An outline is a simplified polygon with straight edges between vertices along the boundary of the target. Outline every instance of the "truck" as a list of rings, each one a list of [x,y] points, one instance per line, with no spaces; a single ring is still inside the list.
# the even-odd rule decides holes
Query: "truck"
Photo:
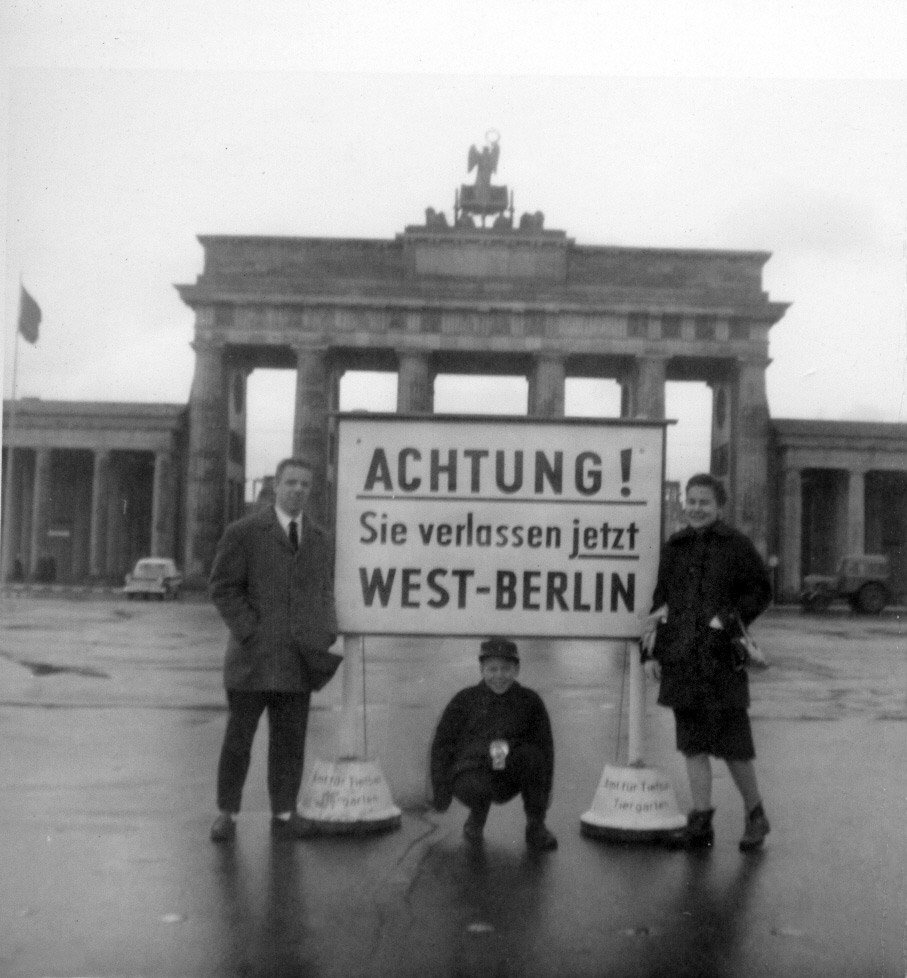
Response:
[[[892,599],[889,588],[890,572],[889,558],[885,555],[873,554],[853,554],[842,557],[835,576],[813,574],[805,575],[799,602],[805,611],[824,611],[836,600],[846,600],[853,610],[866,614],[879,614]]]

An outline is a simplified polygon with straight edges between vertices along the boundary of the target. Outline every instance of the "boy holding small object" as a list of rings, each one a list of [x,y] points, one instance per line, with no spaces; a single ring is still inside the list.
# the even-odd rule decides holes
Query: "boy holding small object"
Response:
[[[435,810],[445,811],[455,797],[471,810],[463,829],[466,840],[476,845],[482,841],[484,826],[492,803],[502,804],[521,794],[527,819],[526,844],[531,849],[543,851],[557,849],[557,839],[545,825],[545,815],[550,803],[553,776],[554,748],[549,716],[540,695],[517,682],[520,663],[517,645],[508,639],[496,638],[483,642],[479,653],[482,681],[457,693],[442,713],[431,748],[431,773]]]

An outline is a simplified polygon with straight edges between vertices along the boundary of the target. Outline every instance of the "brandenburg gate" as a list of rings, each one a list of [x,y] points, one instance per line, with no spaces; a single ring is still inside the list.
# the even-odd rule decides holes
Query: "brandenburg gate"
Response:
[[[508,188],[490,183],[498,161],[497,141],[468,157],[477,181],[458,190],[452,220],[429,207],[424,225],[410,226],[391,240],[278,237],[201,236],[205,266],[194,284],[177,286],[181,297],[195,311],[195,370],[190,397],[184,569],[189,579],[204,577],[242,486],[242,438],[235,430],[236,408],[244,403],[246,379],[255,368],[283,368],[297,371],[292,453],[307,456],[317,469],[313,514],[330,523],[333,474],[332,412],[338,409],[340,379],[347,370],[394,371],[398,374],[397,411],[410,414],[432,413],[434,377],[442,373],[522,376],[528,379],[528,413],[534,417],[562,418],[566,378],[612,378],[621,384],[621,410],[624,417],[664,418],[666,381],[703,381],[713,389],[711,472],[725,480],[730,494],[730,518],[765,554],[769,537],[769,417],[765,385],[770,327],[782,317],[787,305],[771,301],[762,287],[762,269],[770,253],[579,245],[563,231],[546,229],[541,211],[516,218]]]

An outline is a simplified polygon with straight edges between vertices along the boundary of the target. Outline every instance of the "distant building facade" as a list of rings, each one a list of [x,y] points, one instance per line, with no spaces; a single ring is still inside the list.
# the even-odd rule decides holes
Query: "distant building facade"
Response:
[[[772,546],[778,558],[782,596],[790,597],[798,592],[803,576],[810,573],[832,574],[843,555],[867,553],[888,555],[891,568],[893,592],[903,596],[907,590],[907,424],[774,419],[771,425],[770,457],[776,518]]]
[[[4,403],[3,432],[3,574],[6,581],[13,577],[65,582],[120,580],[138,558],[151,555],[172,556],[179,552],[182,540],[187,411],[185,405],[72,402],[25,400]]]
[[[119,582],[140,556],[179,556],[184,551],[188,452],[187,406],[27,400],[4,403],[3,474],[13,464],[11,494],[4,503],[3,532],[4,580],[53,580],[59,583]],[[907,425],[874,423],[772,419],[768,447],[770,541],[765,555],[776,558],[779,596],[784,600],[795,599],[806,573],[833,573],[842,556],[851,553],[879,553],[888,556],[892,570],[892,589],[896,596],[907,596]],[[665,482],[663,520],[665,537],[683,526],[683,493],[679,482]],[[244,513],[242,465],[233,458],[224,524]],[[273,503],[273,478],[265,476],[254,506]]]

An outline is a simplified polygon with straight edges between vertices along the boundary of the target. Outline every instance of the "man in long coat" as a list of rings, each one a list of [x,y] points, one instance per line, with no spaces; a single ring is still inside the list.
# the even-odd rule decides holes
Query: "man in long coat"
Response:
[[[262,712],[269,711],[268,787],[272,813],[271,830],[277,838],[294,839],[312,835],[312,827],[295,810],[302,777],[310,693],[327,681],[323,671],[328,650],[337,638],[330,549],[326,534],[303,513],[312,488],[313,472],[309,462],[294,457],[280,462],[275,473],[275,503],[229,525],[219,543],[209,581],[210,594],[230,632],[223,670],[229,713],[218,769],[217,802],[220,813],[210,830],[213,842],[228,842],[235,836],[235,822],[249,765],[253,740]],[[326,669],[330,673],[340,658],[331,656]]]

